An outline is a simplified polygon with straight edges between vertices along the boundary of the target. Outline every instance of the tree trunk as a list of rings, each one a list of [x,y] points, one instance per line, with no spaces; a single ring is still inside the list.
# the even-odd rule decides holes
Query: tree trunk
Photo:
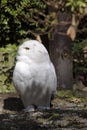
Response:
[[[71,38],[67,35],[67,31],[71,24],[70,21],[71,23],[71,18],[70,14],[68,14],[64,12],[58,12],[58,25],[55,26],[52,32],[52,37],[49,42],[49,51],[51,59],[54,64],[56,71],[58,82],[58,88],[70,89],[72,88],[73,78],[73,71],[72,66],[73,68],[72,55],[71,51],[72,47],[72,42]]]

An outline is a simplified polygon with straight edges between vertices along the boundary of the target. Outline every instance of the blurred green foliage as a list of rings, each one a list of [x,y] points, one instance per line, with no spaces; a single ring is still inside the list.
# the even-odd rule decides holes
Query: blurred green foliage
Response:
[[[78,13],[76,12],[80,13],[83,13],[83,9],[87,6],[87,0],[76,0],[78,1],[74,0],[69,0],[66,2],[66,6],[72,9],[70,10],[75,13],[75,12]]]
[[[74,73],[76,74],[87,73],[87,58],[85,58],[83,49],[86,45],[87,47],[87,39],[81,41],[77,40],[76,40],[73,46],[73,51],[72,49],[74,63]],[[87,53],[87,52],[86,51],[86,53]]]
[[[50,13],[49,14],[48,9],[50,6],[54,6],[55,9],[58,8],[61,10],[63,8],[62,5],[65,6],[69,7],[71,8],[67,8],[71,10],[71,12],[73,7],[73,13],[74,11],[78,13],[78,11],[82,10],[86,5],[87,7],[87,1],[85,0],[84,1],[82,0],[74,1],[76,0],[69,0],[65,1],[61,0],[55,2],[55,0],[50,0],[52,1],[46,0],[48,1],[44,0],[18,0],[20,1],[12,0],[1,0],[0,12],[1,12],[0,20],[1,32],[0,37],[1,43],[0,43],[3,47],[6,43],[8,44],[10,40],[11,45],[13,43],[17,43],[18,40],[21,39],[28,37],[31,37],[33,33],[39,34],[48,33],[52,26],[56,24],[56,20],[55,13]],[[53,5],[49,5],[49,3],[53,3]],[[57,7],[55,7],[55,4],[59,6]],[[79,10],[76,10],[77,9]]]
[[[9,44],[7,45],[5,46],[7,47],[1,47],[0,50],[0,93],[3,92],[12,92],[10,91],[14,92],[15,91],[13,87],[12,80],[12,76],[13,70],[15,63],[15,58],[17,50],[17,48],[15,44],[13,45]]]
[[[39,29],[39,28],[43,30],[44,27],[42,27],[40,28],[40,24],[38,27],[38,22],[37,18],[39,17],[39,18],[44,19],[44,17],[42,18],[42,15],[37,13],[42,12],[44,13],[45,11],[46,6],[45,5],[42,1],[43,0],[37,0],[37,2],[34,0],[21,0],[17,1],[13,0],[9,1],[11,0],[2,0],[1,3],[0,9],[1,15],[0,23],[1,29],[1,40],[2,42],[0,44],[2,44],[2,47],[6,42],[4,41],[11,41],[11,43],[13,43],[17,42],[18,39],[25,38],[27,35],[29,30],[34,30],[34,31],[38,29]],[[37,17],[36,19],[34,18]],[[41,16],[38,16],[39,15]]]

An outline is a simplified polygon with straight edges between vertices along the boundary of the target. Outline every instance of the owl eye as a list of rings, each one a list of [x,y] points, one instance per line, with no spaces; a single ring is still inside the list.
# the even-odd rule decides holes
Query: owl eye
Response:
[[[31,49],[29,47],[25,47],[26,51],[27,50]]]

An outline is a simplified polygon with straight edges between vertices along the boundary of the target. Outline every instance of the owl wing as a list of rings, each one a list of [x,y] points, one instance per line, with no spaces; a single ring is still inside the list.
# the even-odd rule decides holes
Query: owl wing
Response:
[[[34,69],[33,65],[30,65],[30,66],[26,64],[19,62],[17,62],[13,73],[13,82],[15,87],[18,92],[18,93],[23,94],[25,92],[26,88],[27,87],[31,87],[33,81],[36,74],[36,72],[35,74],[36,69]]]

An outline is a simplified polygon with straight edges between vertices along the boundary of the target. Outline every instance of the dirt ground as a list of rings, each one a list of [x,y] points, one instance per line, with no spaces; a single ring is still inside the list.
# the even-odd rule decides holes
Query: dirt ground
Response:
[[[29,113],[27,113],[23,112],[23,105],[19,97],[15,94],[9,93],[11,94],[0,94],[0,130],[87,130],[87,97],[83,98],[84,97],[84,93],[83,96],[80,92],[80,98],[79,96],[75,97],[77,96],[68,95],[68,93],[65,94],[63,93],[56,96],[52,103],[53,105],[53,106],[50,110],[42,111],[37,111]]]

